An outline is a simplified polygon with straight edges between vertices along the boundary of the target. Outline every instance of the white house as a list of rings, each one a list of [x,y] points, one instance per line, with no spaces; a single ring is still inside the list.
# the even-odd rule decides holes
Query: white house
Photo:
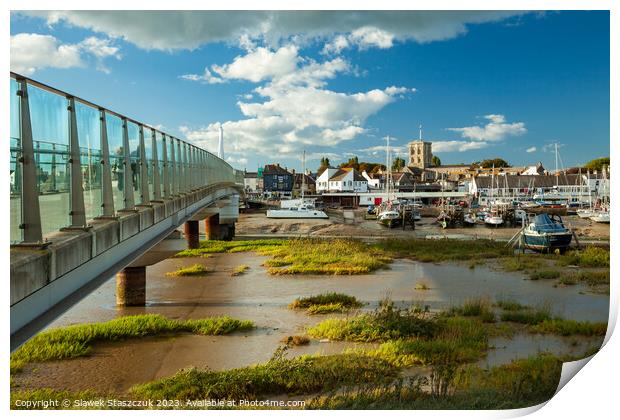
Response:
[[[325,192],[329,190],[329,180],[335,173],[339,171],[339,169],[328,167],[316,178],[316,189],[317,193]]]
[[[383,178],[383,175],[379,174],[375,174],[371,175],[366,172],[366,170],[362,171],[362,176],[367,180],[368,184],[368,188],[373,189],[380,189],[384,188],[384,183],[382,182]]]
[[[352,168],[341,168],[330,177],[328,181],[327,191],[334,192],[368,192],[368,180],[364,177],[356,170]]]

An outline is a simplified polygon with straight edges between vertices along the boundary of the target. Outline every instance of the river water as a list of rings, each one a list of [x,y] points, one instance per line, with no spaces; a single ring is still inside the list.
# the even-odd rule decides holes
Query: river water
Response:
[[[369,275],[351,276],[269,276],[261,265],[265,258],[251,253],[231,254],[216,254],[207,259],[193,258],[169,259],[147,268],[147,306],[139,308],[116,308],[115,303],[115,279],[111,279],[53,323],[50,327],[109,320],[122,315],[157,313],[172,318],[184,319],[223,315],[254,321],[258,328],[253,331],[222,336],[178,335],[174,337],[145,338],[114,343],[96,345],[89,357],[30,365],[16,380],[22,385],[75,390],[90,389],[124,395],[132,385],[171,375],[179,369],[192,366],[217,370],[229,369],[267,361],[286,336],[303,333],[305,328],[333,315],[309,316],[302,312],[288,309],[286,305],[298,297],[333,291],[352,295],[367,303],[363,310],[374,309],[381,298],[388,296],[398,304],[405,306],[415,303],[429,306],[432,311],[446,309],[467,299],[485,296],[491,299],[513,299],[532,306],[543,304],[550,305],[554,313],[568,319],[598,321],[607,321],[609,296],[586,293],[582,286],[555,288],[552,281],[526,281],[522,274],[500,272],[484,266],[470,269],[465,265],[421,263],[408,260],[396,260],[389,268]],[[495,338],[491,340],[492,349],[480,365],[496,365],[543,351],[578,354],[599,343],[601,339],[576,341],[568,338],[537,335],[516,335],[513,339]],[[309,345],[290,349],[287,355],[339,353],[350,348],[372,348],[374,344],[326,343],[313,339]],[[167,277],[165,273],[194,263],[202,263],[211,270],[207,275],[198,277]],[[250,269],[243,275],[231,277],[232,268],[242,264],[250,265]],[[424,283],[429,290],[415,290],[417,283]]]

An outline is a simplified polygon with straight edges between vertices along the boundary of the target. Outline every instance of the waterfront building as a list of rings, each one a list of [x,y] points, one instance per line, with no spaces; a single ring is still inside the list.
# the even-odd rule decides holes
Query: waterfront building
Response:
[[[293,183],[293,174],[286,169],[281,167],[278,163],[265,165],[263,172],[262,170],[263,188],[264,192],[271,196],[286,196],[290,197],[292,195]]]

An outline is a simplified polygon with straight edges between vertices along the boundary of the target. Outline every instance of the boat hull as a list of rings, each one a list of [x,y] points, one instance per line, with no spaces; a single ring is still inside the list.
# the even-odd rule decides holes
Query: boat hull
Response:
[[[379,220],[379,223],[389,228],[391,228],[396,227],[400,225],[400,220],[401,219],[397,218],[392,219],[386,218]]]
[[[556,249],[563,250],[569,247],[572,240],[572,232],[556,233],[541,233],[524,231],[522,238],[523,247],[538,251],[551,251]]]
[[[285,210],[268,210],[266,216],[267,218],[276,219],[327,219],[330,217],[322,211],[318,210],[301,211]]]

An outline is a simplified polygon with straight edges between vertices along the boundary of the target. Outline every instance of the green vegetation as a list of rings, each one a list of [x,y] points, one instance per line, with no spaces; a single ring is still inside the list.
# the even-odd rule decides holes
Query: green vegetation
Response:
[[[430,288],[426,283],[422,282],[417,282],[414,288],[416,290],[429,290]]]
[[[522,310],[529,309],[529,306],[521,304],[515,300],[499,300],[495,303],[495,307],[496,306],[503,310],[510,311],[517,311]]]
[[[550,307],[546,305],[542,305],[536,308],[528,308],[516,310],[510,310],[504,311],[501,315],[501,320],[507,322],[512,322],[529,325],[535,325],[548,320],[552,319]]]
[[[120,317],[106,322],[76,325],[48,330],[36,335],[11,354],[11,372],[17,372],[27,363],[72,358],[86,355],[90,352],[92,343],[104,341],[117,341],[123,339],[186,332],[203,335],[221,335],[230,333],[234,331],[242,331],[254,328],[254,324],[250,321],[243,321],[234,319],[227,316],[189,320],[173,320],[156,314]]]
[[[207,240],[209,241],[200,241],[200,247],[196,249],[187,249],[176,254],[175,257],[199,257],[214,253],[225,253],[248,252],[252,251],[260,253],[276,249],[284,245],[288,242],[287,240],[273,239],[267,239],[265,240],[226,241]]]
[[[304,356],[291,359],[277,357],[264,364],[218,372],[198,370],[194,368],[179,371],[174,376],[135,386],[131,390],[133,397],[148,399],[224,399],[228,400],[255,399],[284,393],[292,395],[325,391],[343,386],[369,382],[383,383],[393,380],[399,371],[380,359],[359,355],[347,354],[345,355],[319,356]]]
[[[580,270],[580,271],[563,275],[558,281],[558,283],[566,285],[573,285],[579,283],[584,283],[590,286],[609,285],[610,281],[610,271],[586,271]]]
[[[491,314],[494,320],[494,315],[491,309],[490,301],[486,298],[473,298],[465,301],[462,306],[458,307],[453,307],[449,310],[450,315],[459,315],[467,317],[484,317],[488,319],[490,317],[489,314]]]
[[[501,262],[502,268],[507,271],[516,271],[535,270],[539,268],[544,262],[542,256],[538,255],[521,255],[517,254],[516,256],[508,258],[503,259]]]
[[[231,274],[231,276],[238,276],[245,273],[250,267],[248,266],[250,265],[242,264],[244,265],[240,265],[234,268]]]
[[[599,247],[590,246],[582,250],[576,250],[567,252],[565,255],[559,257],[557,264],[565,266],[568,265],[573,265],[581,267],[600,268],[605,268],[610,266],[610,251]]]
[[[307,345],[310,343],[310,339],[306,336],[303,336],[296,335],[292,336],[287,336],[280,341],[289,346],[296,346]]]
[[[358,301],[355,297],[340,293],[330,292],[313,296],[295,299],[288,307],[292,309],[305,309],[309,315],[332,313],[339,313],[346,312],[354,308],[358,308],[364,305],[362,302]]]
[[[416,309],[397,309],[392,302],[387,300],[382,303],[378,309],[369,314],[365,314],[346,319],[328,319],[308,329],[308,334],[314,337],[335,340],[366,342],[385,341],[413,337],[432,337],[437,329],[436,323],[425,313]]]
[[[557,318],[552,320],[544,320],[531,328],[532,331],[545,334],[556,334],[564,336],[574,335],[595,336],[605,336],[607,329],[607,324],[602,322],[594,322],[582,321],[566,320]]]
[[[419,364],[426,365],[441,365],[458,364],[476,361],[485,355],[488,347],[488,335],[485,329],[478,320],[469,319],[460,317],[441,318],[438,322],[437,332],[432,338],[424,339],[401,339],[381,344],[377,350],[369,350],[366,354],[381,358],[396,366],[410,366]]]
[[[391,253],[394,257],[411,258],[424,262],[461,261],[488,259],[510,256],[512,251],[494,241],[483,239],[469,241],[452,239],[440,239],[436,240],[416,239],[385,239],[373,245],[380,250]]]
[[[593,159],[584,165],[585,168],[594,171],[594,170],[599,171],[600,171],[605,167],[609,168],[610,162],[610,158],[608,157],[603,157],[601,158]]]
[[[430,382],[423,377],[408,382],[400,381],[387,385],[370,385],[336,394],[316,397],[307,402],[306,409],[482,409],[505,409],[526,407],[536,405],[548,400],[554,395],[561,373],[562,360],[551,355],[542,355],[532,358],[519,360],[487,370],[474,366],[459,369],[442,390],[432,389],[430,393],[422,389]],[[444,395],[436,391],[445,391]]]
[[[169,276],[197,276],[204,275],[210,271],[204,265],[200,264],[195,264],[190,266],[179,269],[173,272],[167,272],[166,275]]]
[[[556,279],[560,277],[561,276],[561,272],[556,270],[539,270],[530,274],[530,279],[532,280],[549,279]]]

